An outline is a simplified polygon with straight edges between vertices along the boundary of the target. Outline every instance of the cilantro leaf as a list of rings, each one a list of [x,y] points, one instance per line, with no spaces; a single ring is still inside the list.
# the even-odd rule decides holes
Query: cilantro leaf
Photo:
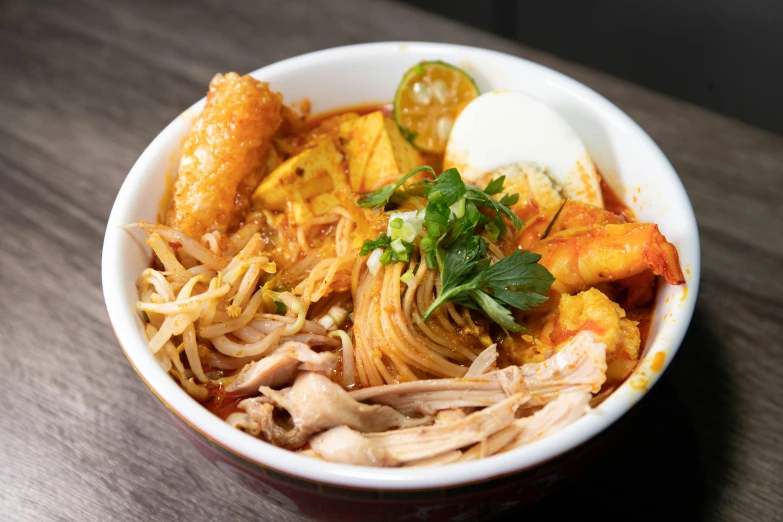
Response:
[[[549,289],[554,279],[547,269],[538,263],[540,255],[517,251],[490,266],[482,238],[469,233],[456,240],[443,257],[441,272],[441,293],[422,316],[425,321],[442,304],[449,301],[482,310],[487,316],[507,331],[519,332],[526,331],[526,328],[516,323],[508,307],[527,310],[542,303],[548,299],[545,294]]]
[[[513,194],[506,194],[500,199],[500,203],[510,207],[518,202],[520,197],[518,192]]]
[[[480,290],[470,290],[470,294],[481,309],[487,316],[507,331],[522,332],[526,330],[524,327],[516,323],[510,311],[499,303],[491,296]]]
[[[476,206],[490,208],[506,216],[511,219],[516,229],[519,230],[524,224],[520,218],[504,204],[494,199],[481,190],[472,187],[467,189],[465,196],[468,201],[472,201]]]
[[[546,268],[538,264],[540,256],[527,252],[516,251],[493,265],[487,251],[487,237],[493,242],[508,232],[503,216],[511,220],[516,229],[520,229],[524,223],[507,207],[519,201],[519,194],[506,194],[498,201],[491,197],[502,192],[505,180],[503,176],[491,181],[484,190],[464,183],[456,169],[448,169],[434,179],[421,181],[406,187],[406,193],[426,196],[428,201],[421,217],[427,235],[416,242],[407,242],[399,238],[393,240],[385,233],[372,240],[365,241],[359,254],[366,255],[379,248],[385,250],[379,259],[382,264],[397,262],[409,262],[417,245],[429,269],[440,270],[441,293],[424,313],[422,319],[426,321],[437,308],[448,301],[482,312],[508,332],[524,332],[526,328],[516,323],[511,309],[527,310],[548,300],[546,294],[554,279]],[[385,205],[398,189],[413,175],[424,170],[435,174],[431,167],[419,167],[401,178],[398,182],[365,195],[359,203],[360,207],[373,208]],[[494,210],[492,217],[481,212],[482,207]]]
[[[543,303],[548,300],[547,296],[531,292],[525,292],[513,291],[505,289],[494,289],[491,293],[492,297],[508,306],[522,310],[528,310]]]
[[[441,202],[434,201],[430,201],[425,208],[425,212],[423,220],[423,226],[427,228],[428,236],[435,238],[439,237],[447,232],[449,224],[449,219],[451,212],[449,206]]]
[[[505,235],[507,231],[507,227],[503,221],[500,213],[497,213],[492,220],[492,223],[497,231],[497,239],[501,239]]]
[[[505,175],[504,175],[489,182],[489,183],[483,192],[486,194],[491,196],[502,192],[505,179]]]
[[[429,200],[444,204],[450,206],[458,202],[465,194],[467,189],[457,169],[451,168],[440,174],[434,181],[430,183],[425,193]]]
[[[466,202],[465,211],[462,217],[454,220],[447,234],[441,237],[438,243],[441,248],[447,248],[458,238],[468,233],[472,234],[476,227],[484,224],[488,222],[488,217],[479,212],[477,207],[472,202]]]
[[[472,274],[480,259],[483,250],[481,242],[481,238],[470,234],[466,234],[458,239],[446,253],[443,259],[443,266],[441,270],[442,287],[444,291],[459,286],[466,278]]]
[[[516,250],[509,256],[502,259],[478,275],[478,281],[495,289],[505,289],[512,288],[514,292],[519,291],[527,291],[542,294],[547,292],[555,279],[544,266],[537,263],[542,256],[527,251],[523,252]]]
[[[363,195],[361,199],[357,203],[358,206],[364,208],[376,208],[385,205],[396,191],[410,178],[414,175],[422,171],[427,171],[435,175],[434,169],[429,166],[421,166],[414,169],[402,177],[395,183],[381,188]]]

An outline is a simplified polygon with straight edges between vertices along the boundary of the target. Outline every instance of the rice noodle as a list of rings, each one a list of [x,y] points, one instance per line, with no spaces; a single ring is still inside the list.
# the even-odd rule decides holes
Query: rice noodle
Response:
[[[351,388],[355,386],[355,364],[353,344],[348,333],[342,330],[336,330],[327,334],[331,337],[338,337],[341,341],[342,351],[341,355],[342,367],[342,378],[343,386],[347,388]]]
[[[204,234],[201,238],[201,242],[214,253],[219,255],[220,253],[219,241],[218,237],[220,232],[210,232]]]
[[[229,239],[230,246],[229,253],[237,252],[243,249],[249,241],[261,228],[261,224],[252,221],[247,223],[235,232]],[[257,219],[259,216],[250,216],[249,220]]]
[[[154,286],[155,292],[167,302],[175,300],[174,292],[171,285],[163,275],[159,271],[149,268],[143,271],[136,284],[140,291],[144,291],[146,285]]]
[[[248,324],[256,313],[261,303],[263,290],[259,289],[255,293],[245,308],[237,318],[230,321],[200,327],[198,332],[200,336],[209,339],[229,333]]]
[[[291,325],[296,323],[297,318],[278,315],[266,314],[257,314],[256,317],[248,326],[262,333],[267,334],[282,325]],[[323,335],[327,335],[327,330],[321,325],[316,322],[306,320],[300,330],[307,333],[314,333]]]
[[[147,243],[153,250],[160,261],[163,265],[166,271],[181,278],[187,279],[189,276],[187,269],[180,263],[171,247],[167,244],[159,234],[153,233],[148,238]]]
[[[283,334],[284,328],[278,328],[255,343],[242,344],[232,341],[223,335],[211,339],[213,346],[222,354],[233,357],[253,357],[264,354],[277,347],[279,341]]]
[[[347,291],[351,286],[351,274],[358,255],[358,249],[338,258],[330,258],[322,260],[315,265],[307,278],[294,288],[293,292],[297,295],[301,296],[303,301],[308,304],[319,300],[330,293]]]
[[[230,220],[205,214],[203,204],[193,208],[196,238],[166,225],[139,223],[154,254],[153,263],[137,277],[137,309],[154,360],[191,396],[221,416],[230,411],[226,422],[266,441],[288,449],[311,447],[302,454],[339,462],[364,458],[366,464],[414,467],[437,466],[502,453],[557,430],[583,416],[618,384],[605,387],[607,345],[596,340],[594,334],[566,327],[566,309],[541,308],[519,315],[500,289],[481,286],[518,320],[531,327],[530,335],[509,334],[501,340],[501,327],[493,322],[494,312],[481,313],[465,298],[442,304],[423,321],[425,313],[443,294],[443,281],[455,278],[439,271],[453,235],[463,229],[449,219],[443,232],[418,211],[439,201],[425,171],[375,209],[357,201],[355,173],[346,171],[348,161],[337,153],[342,166],[324,174],[334,187],[283,185],[259,192],[258,181],[272,172],[262,184],[277,179],[273,170],[306,147],[324,144],[351,151],[343,132],[346,113],[326,120],[316,129],[289,121],[294,112],[286,108],[280,133],[263,138],[268,144],[242,138],[256,166],[238,187],[210,187],[229,195]],[[489,241],[487,219],[493,212],[478,217],[484,224],[473,229],[486,243],[486,260],[464,269],[473,271],[499,262],[516,247],[513,234],[501,241]],[[399,180],[398,169],[381,169],[371,160],[359,190],[371,190]],[[464,199],[451,210],[467,223],[482,204],[466,209]],[[435,245],[438,263],[429,269],[423,250]],[[406,421],[379,426],[377,418],[391,413]],[[516,366],[516,360],[541,355],[543,361]],[[321,383],[308,389],[296,386],[314,377]],[[621,336],[632,321],[622,316]],[[269,149],[267,160],[254,153]],[[220,160],[233,169],[230,156]],[[487,310],[488,304],[471,294]],[[456,279],[474,275],[460,272]]]
[[[178,313],[187,313],[193,311],[199,311],[201,304],[210,299],[218,298],[228,293],[230,288],[227,284],[222,286],[191,297],[182,298],[180,294],[175,301],[163,303],[137,303],[137,309],[141,311],[148,311],[166,315]],[[196,282],[203,282],[207,279],[203,276],[195,276],[189,280],[184,289],[189,287],[188,296]]]
[[[212,270],[220,270],[226,267],[226,260],[206,248],[197,241],[184,234],[178,230],[164,225],[153,225],[145,223],[140,223],[139,226],[152,237],[152,234],[156,234],[169,243],[179,243],[183,252],[193,257]]]
[[[193,324],[189,324],[183,332],[183,341],[185,349],[184,349],[189,365],[195,376],[199,381],[205,384],[209,382],[209,380],[204,373],[199,356],[195,330]]]
[[[232,297],[232,306],[241,308],[245,306],[253,289],[257,287],[261,272],[261,268],[260,263],[252,263],[242,279],[236,294]]]
[[[374,277],[366,269],[361,277],[356,275],[362,268],[354,264],[352,279],[358,277],[362,279],[354,293],[354,330],[356,342],[354,350],[357,378],[363,386],[418,380],[421,374],[438,377],[460,377],[468,370],[458,362],[474,360],[477,356],[472,349],[464,345],[456,334],[451,339],[446,335],[457,330],[450,324],[450,332],[435,328],[420,321],[416,322],[418,304],[415,296],[419,294],[418,302],[425,303],[424,293],[430,292],[429,301],[434,300],[434,278],[429,274],[425,264],[413,259],[410,264],[396,263],[381,268]],[[408,268],[416,267],[413,278],[407,285],[400,282],[401,273]],[[402,296],[402,286],[407,288]]]

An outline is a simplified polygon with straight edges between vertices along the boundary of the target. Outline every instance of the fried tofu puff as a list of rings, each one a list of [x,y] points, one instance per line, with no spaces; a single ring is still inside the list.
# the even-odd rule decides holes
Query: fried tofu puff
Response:
[[[283,105],[282,96],[270,90],[269,85],[251,77],[229,73],[224,75],[218,74],[211,81],[205,107],[196,120],[183,146],[179,169],[167,215],[167,224],[194,238],[200,238],[205,232],[216,231],[224,233],[237,225],[250,202],[250,194],[265,173],[266,158],[272,138],[282,122],[281,111]]]
[[[520,364],[543,361],[558,351],[573,337],[580,331],[589,330],[596,334],[596,339],[606,345],[608,370],[607,377],[609,381],[620,381],[629,375],[638,361],[641,344],[640,334],[637,323],[627,318],[624,310],[596,288],[592,288],[574,295],[562,295],[557,310],[528,322],[534,335],[524,335],[521,342],[507,343],[504,348],[513,363]]]

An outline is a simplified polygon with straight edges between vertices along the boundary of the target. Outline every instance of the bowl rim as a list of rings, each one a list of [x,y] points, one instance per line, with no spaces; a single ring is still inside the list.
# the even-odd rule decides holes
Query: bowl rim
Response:
[[[641,144],[655,155],[671,189],[677,193],[684,206],[680,209],[685,218],[682,223],[685,237],[695,240],[686,293],[678,310],[676,323],[667,332],[667,355],[657,371],[650,371],[644,386],[632,386],[628,379],[591,413],[552,435],[502,455],[448,466],[448,473],[443,473],[443,468],[377,468],[330,463],[298,454],[269,444],[230,426],[195,401],[161,370],[143,343],[138,341],[138,317],[135,311],[124,306],[123,289],[126,285],[120,269],[120,230],[135,198],[134,190],[147,175],[147,170],[155,158],[170,150],[165,143],[166,136],[173,132],[176,119],[169,123],[144,150],[123,182],[111,211],[104,238],[101,266],[104,298],[111,325],[122,350],[141,379],[171,412],[193,429],[215,444],[251,463],[295,478],[342,487],[370,490],[421,490],[460,486],[513,474],[545,463],[576,448],[609,427],[632,408],[654,385],[668,366],[681,344],[694,310],[700,280],[700,247],[698,229],[692,206],[682,183],[671,164],[657,145],[636,122],[604,97],[581,83],[557,71],[523,58],[493,50],[454,44],[405,41],[392,41],[340,46],[299,55],[260,68],[249,74],[262,78],[268,73],[306,68],[308,64],[327,58],[350,60],[362,56],[409,50],[435,55],[458,51],[473,59],[517,60],[579,95],[580,99],[608,117],[641,140]],[[198,110],[204,103],[203,98],[184,111]]]

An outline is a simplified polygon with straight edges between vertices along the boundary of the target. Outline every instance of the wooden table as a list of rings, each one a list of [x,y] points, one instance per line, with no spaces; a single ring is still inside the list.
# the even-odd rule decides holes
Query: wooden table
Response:
[[[363,0],[235,2],[128,0],[40,1],[3,3],[0,12],[0,340],[6,382],[0,397],[0,518],[6,520],[297,520],[231,484],[186,442],[128,364],[111,332],[103,302],[99,272],[103,232],[115,195],[135,159],[162,127],[202,94],[215,71],[246,71],[306,51],[371,40],[425,39],[483,46],[529,58],[561,71],[596,89],[625,110],[658,142],[679,173],[694,204],[702,236],[703,276],[696,313],[685,342],[670,369],[643,403],[620,442],[568,486],[521,516],[558,520],[590,512],[630,519],[782,520],[783,516],[783,330],[783,140],[776,136],[581,67],[401,5]]]

